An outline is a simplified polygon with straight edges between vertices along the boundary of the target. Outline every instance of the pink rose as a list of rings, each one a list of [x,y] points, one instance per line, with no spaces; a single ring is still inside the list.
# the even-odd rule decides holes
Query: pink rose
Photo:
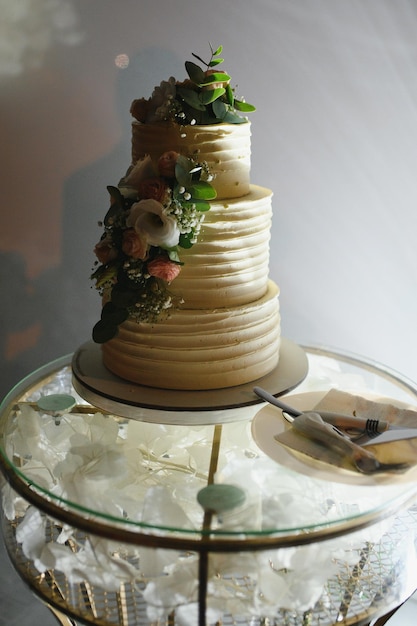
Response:
[[[159,256],[153,260],[148,263],[147,267],[150,275],[161,279],[169,283],[177,277],[181,269],[179,265],[171,261],[167,257]]]
[[[117,256],[117,251],[112,242],[110,237],[105,237],[96,244],[94,251],[100,263],[104,265],[115,259]]]
[[[158,178],[150,178],[141,181],[138,186],[138,190],[139,196],[143,199],[153,199],[159,202],[163,203],[166,198],[168,188],[166,184],[162,179]]]
[[[137,232],[132,228],[131,228],[123,232],[122,251],[128,256],[135,259],[145,259],[148,251],[148,245],[146,237]]]
[[[175,175],[175,167],[177,160],[179,156],[179,153],[174,151],[169,151],[164,153],[159,157],[158,162],[158,168],[161,175],[168,178],[173,178]]]

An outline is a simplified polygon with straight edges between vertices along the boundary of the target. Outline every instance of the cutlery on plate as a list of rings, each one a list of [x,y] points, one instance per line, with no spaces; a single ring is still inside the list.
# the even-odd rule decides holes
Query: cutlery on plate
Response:
[[[301,435],[339,453],[342,457],[346,459],[360,472],[364,474],[371,474],[381,472],[404,472],[410,468],[409,463],[383,463],[378,460],[374,454],[350,440],[349,437],[340,432],[336,427],[331,424],[325,422],[318,413],[310,412],[312,413],[303,413],[293,419],[292,428]]]
[[[337,413],[318,410],[314,412],[319,414],[325,422],[335,427],[353,439],[357,439],[365,435],[370,439],[378,437],[378,443],[410,438],[417,437],[417,428],[413,428],[399,425],[395,425],[389,422],[381,420],[351,416]],[[293,419],[303,414],[303,412],[290,406],[260,387],[254,387],[253,391],[259,397],[271,404],[281,409],[288,421],[293,422]]]

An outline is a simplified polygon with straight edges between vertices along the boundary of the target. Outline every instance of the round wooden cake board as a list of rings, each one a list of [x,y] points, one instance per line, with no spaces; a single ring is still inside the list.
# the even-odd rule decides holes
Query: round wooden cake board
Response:
[[[281,338],[279,363],[275,369],[268,375],[246,384],[229,388],[197,391],[171,390],[142,386],[117,377],[106,368],[102,361],[101,346],[91,341],[84,344],[75,352],[72,361],[73,385],[77,393],[85,400],[101,410],[121,417],[160,424],[197,425],[217,424],[252,419],[264,402],[253,391],[254,386],[262,387],[275,396],[282,395],[293,389],[305,379],[308,371],[308,362],[306,354],[301,347],[287,339]]]

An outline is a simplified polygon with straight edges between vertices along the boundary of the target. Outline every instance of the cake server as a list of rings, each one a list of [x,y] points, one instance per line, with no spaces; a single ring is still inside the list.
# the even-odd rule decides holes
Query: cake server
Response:
[[[409,469],[410,465],[404,462],[386,463],[379,461],[375,454],[355,443],[347,436],[341,433],[334,425],[324,422],[319,413],[310,412],[308,413],[303,413],[293,419],[292,424],[291,432],[298,436],[298,444],[296,450],[306,440],[319,445],[319,449],[326,449],[337,454],[339,465],[341,460],[345,460],[360,472],[364,474],[371,474],[379,472],[403,472]],[[275,435],[275,440],[279,443],[285,444],[283,437],[286,433]],[[317,449],[314,458],[322,458],[321,453],[317,456]]]
[[[319,414],[325,423],[330,424],[349,436],[349,438],[356,439],[366,435],[369,439],[373,439],[373,444],[413,438],[417,436],[417,428],[413,428],[399,425],[395,425],[389,422],[381,420],[357,417],[333,412],[320,411],[313,411]],[[292,418],[295,418],[303,414],[303,412],[290,406],[260,387],[254,387],[253,391],[258,397],[281,409],[283,413]],[[289,419],[291,423],[293,419]]]

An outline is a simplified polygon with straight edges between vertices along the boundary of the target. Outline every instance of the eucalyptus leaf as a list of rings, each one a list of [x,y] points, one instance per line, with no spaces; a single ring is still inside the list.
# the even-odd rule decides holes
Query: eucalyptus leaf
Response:
[[[180,260],[180,259],[177,248],[167,249],[168,256],[170,260],[180,265],[184,265],[183,264]]]
[[[221,72],[216,72],[211,74],[205,75],[203,80],[201,81],[200,86],[202,86],[218,82],[227,82],[231,80],[231,78],[228,74]]]
[[[118,325],[104,320],[101,320],[95,324],[92,333],[92,337],[95,342],[100,344],[105,343],[117,335],[118,331]]]
[[[218,58],[216,59],[212,59],[209,63],[209,67],[214,67],[224,62],[224,59],[222,58]]]
[[[198,110],[205,111],[205,105],[201,102],[200,98],[200,94],[192,89],[181,87],[177,87],[177,93],[183,101],[187,103],[191,108]]]
[[[190,240],[194,237],[192,233],[182,233],[180,236],[179,240],[179,244],[182,248],[187,249],[191,248],[193,246],[193,242]]]
[[[109,323],[113,322],[111,323],[118,325],[127,319],[128,315],[128,310],[125,308],[120,308],[115,305],[113,301],[109,301],[103,306],[101,316],[102,319]]]
[[[229,105],[232,106],[234,105],[234,93],[232,88],[229,83],[226,87],[226,99]]]
[[[213,113],[218,119],[223,120],[228,110],[226,105],[222,100],[216,99],[212,104]]]
[[[245,102],[235,99],[234,101],[234,105],[236,109],[242,112],[251,112],[256,110],[255,106]]]
[[[216,192],[214,188],[208,182],[204,181],[200,181],[194,184],[189,188],[189,192],[190,192],[193,199],[204,200],[213,200],[216,196]]]
[[[236,124],[240,124],[247,123],[247,120],[236,113],[232,110],[227,110],[222,120],[225,123]]]
[[[192,180],[192,176],[188,167],[188,163],[187,159],[181,155],[179,156],[175,165],[175,176],[178,183],[178,186],[187,188],[191,184]],[[184,161],[187,161],[187,167],[184,167]],[[176,187],[175,191],[178,192],[178,187]]]
[[[205,73],[200,67],[191,61],[186,61],[185,66],[186,70],[190,78],[194,83],[199,84],[204,81]],[[195,57],[200,60],[199,57]]]
[[[209,203],[203,200],[196,200],[194,203],[194,205],[197,211],[201,212],[205,212],[209,210],[210,210],[211,206]]]
[[[201,102],[205,105],[209,104],[215,100],[219,98],[226,92],[225,88],[221,87],[219,87],[211,90],[203,91],[201,94]]]

